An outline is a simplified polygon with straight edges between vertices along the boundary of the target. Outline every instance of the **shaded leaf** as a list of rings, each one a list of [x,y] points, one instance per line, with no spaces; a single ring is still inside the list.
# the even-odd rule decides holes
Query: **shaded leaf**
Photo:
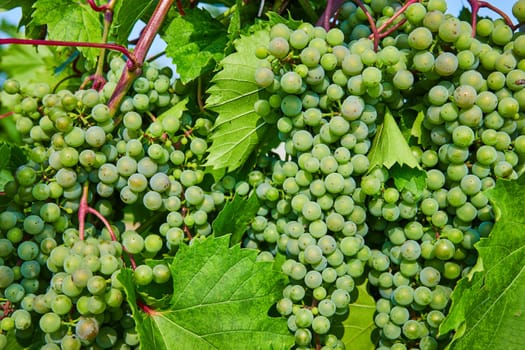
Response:
[[[3,157],[0,157],[0,170],[6,169],[8,167],[11,156],[11,149],[9,145],[7,144],[4,143],[0,144],[0,153]]]
[[[213,142],[209,150],[209,154],[205,165],[216,169],[227,168],[230,172],[240,167],[267,135],[268,130],[273,130],[254,110],[253,105],[259,98],[259,92],[263,90],[256,85],[254,77],[259,61],[254,54],[256,48],[269,42],[268,32],[260,31],[248,37],[242,37],[235,42],[237,52],[227,56],[221,63],[222,70],[217,73],[212,80],[213,86],[207,91],[210,95],[206,102],[207,108],[218,113],[217,119],[211,137]]]
[[[421,168],[417,160],[412,153],[408,144],[391,113],[388,109],[386,109],[383,123],[378,126],[368,157],[370,161],[370,169],[383,166],[390,170],[394,164],[403,165],[413,168]]]
[[[525,176],[515,181],[498,180],[495,187],[485,192],[495,209],[496,221],[492,231],[487,238],[482,238],[476,245],[479,255],[476,272],[460,280],[453,292],[450,312],[440,327],[440,334],[456,330],[456,334],[448,348],[453,350],[470,349],[499,349],[514,350],[523,349],[523,343],[517,334],[525,334],[525,234],[525,208],[522,204],[525,200]]]
[[[234,245],[240,242],[244,233],[257,213],[260,207],[260,204],[256,195],[252,194],[246,199],[245,199],[238,195],[234,196],[233,200],[226,203],[226,204],[212,224],[215,236],[219,236],[231,234],[230,244]]]
[[[32,7],[36,0],[0,0],[0,10],[10,10],[21,6],[22,12],[22,16],[18,25],[19,27],[27,24],[30,20],[33,9]]]
[[[339,336],[348,349],[371,350],[375,349],[376,342],[373,338],[373,334],[376,327],[374,321],[374,316],[376,307],[374,298],[368,293],[366,281],[356,286],[352,294],[352,302],[349,306],[349,313],[344,316],[336,316],[332,328],[333,332]]]
[[[138,307],[132,273],[129,269],[122,270],[118,279],[123,283],[133,315],[143,350],[170,350],[176,344],[177,348],[197,350],[206,349],[283,349],[292,347],[294,341],[283,318],[271,318],[267,314],[271,306],[280,297],[286,282],[284,275],[275,271],[272,262],[256,262],[257,250],[241,249],[238,245],[229,248],[229,236],[223,236],[218,238],[210,237],[201,241],[195,240],[191,246],[181,246],[170,267],[172,274],[174,290],[169,308],[155,310],[143,311]]]
[[[185,16],[177,15],[169,24],[162,36],[167,44],[166,55],[170,57],[177,66],[177,71],[183,83],[187,83],[206,73],[211,71],[220,60],[224,57],[224,51],[228,41],[227,28],[217,20],[215,20],[207,11],[197,8],[187,10]]]
[[[41,82],[46,82],[52,87],[70,73],[68,71],[63,71],[59,74],[55,74],[55,70],[62,62],[62,58],[56,54],[54,50],[48,47],[44,46],[35,47],[27,45],[11,45],[0,55],[0,71],[7,73],[11,77],[15,77],[22,84]]]
[[[407,189],[412,193],[417,196],[421,195],[426,187],[426,172],[423,170],[412,168],[406,166],[402,166],[395,164],[390,170],[390,175],[393,177],[396,188],[400,191]]]
[[[75,42],[93,42],[100,43],[102,40],[102,33],[101,14],[91,9],[87,2],[79,2],[71,0],[38,0],[34,6],[34,10],[31,25],[47,25],[48,39],[53,40],[59,40]],[[78,48],[92,65],[94,65],[101,49],[80,47]]]

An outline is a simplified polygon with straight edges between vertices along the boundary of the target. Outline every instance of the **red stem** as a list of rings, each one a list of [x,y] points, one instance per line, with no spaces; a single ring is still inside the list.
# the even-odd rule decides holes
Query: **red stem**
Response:
[[[7,38],[5,39],[0,39],[0,45],[7,44],[37,45],[52,46],[79,47],[99,48],[108,49],[121,52],[125,56],[136,65],[137,59],[134,55],[123,46],[116,44],[103,43],[83,42],[78,42],[64,41],[54,40],[32,39],[27,39]]]
[[[113,94],[108,102],[109,107],[112,115],[116,114],[118,107],[125,96],[135,78],[139,76],[141,72],[140,68],[144,62],[147,53],[155,37],[158,32],[163,21],[173,3],[173,0],[160,0],[152,16],[143,30],[140,36],[134,51],[134,61],[128,62],[127,68],[123,72]]]
[[[388,36],[391,34],[405,23],[407,20],[408,19],[404,18],[395,25],[391,27],[386,31],[379,34],[380,38],[383,38]]]
[[[327,30],[331,29],[330,28],[330,19],[336,14],[338,10],[345,1],[346,0],[328,0],[327,3],[326,7],[323,13],[319,19],[316,24],[322,26]]]
[[[107,9],[108,5],[108,4],[100,6],[96,5],[97,4],[93,1],[95,0],[87,0],[88,3],[93,10],[99,12],[103,12]]]
[[[88,211],[88,203],[87,199],[88,199],[89,188],[88,183],[84,184],[83,192],[82,196],[80,200],[78,212],[79,230],[79,239],[84,241],[85,237],[85,218]]]
[[[179,12],[181,16],[185,16],[186,15],[183,7],[182,2],[181,0],[177,0],[176,3],[178,11]]]
[[[15,112],[13,111],[11,111],[0,115],[0,119],[3,119],[8,117],[14,114]]]
[[[87,208],[87,212],[94,215],[99,219],[102,221],[109,233],[111,238],[113,241],[117,241],[117,238],[109,222],[108,221],[100,212],[93,208],[88,206]],[[127,253],[128,256],[133,270],[135,270],[137,265],[132,254],[130,253],[123,246],[123,250]]]
[[[152,316],[160,314],[161,313],[157,311],[147,305],[143,302],[139,300],[137,300],[137,306],[148,315]]]
[[[501,16],[507,24],[514,30],[518,29],[520,24],[514,25],[510,17],[503,11],[497,7],[485,1],[475,0],[468,0],[471,7],[472,17],[471,23],[472,27],[472,37],[475,37],[476,33],[477,19],[479,10],[484,7],[489,9],[495,12]]]
[[[361,0],[354,0],[364,13],[366,16],[372,31],[371,37],[373,38],[374,44],[374,51],[378,52],[377,51],[379,46],[379,34],[380,34],[376,26],[375,21],[368,10],[367,9],[364,5]]]

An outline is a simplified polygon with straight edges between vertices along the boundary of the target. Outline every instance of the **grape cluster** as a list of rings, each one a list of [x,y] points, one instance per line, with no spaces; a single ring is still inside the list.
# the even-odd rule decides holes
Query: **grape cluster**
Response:
[[[260,170],[266,176],[255,189],[263,205],[248,234],[250,244],[287,257],[281,269],[290,279],[276,310],[288,320],[289,330],[295,334],[297,348],[344,349],[333,325],[349,312],[348,305],[355,301],[357,283],[368,280],[370,292],[376,299],[375,325],[379,328],[377,349],[438,349],[449,341],[449,335],[440,335],[438,329],[450,305],[450,295],[458,279],[467,274],[478,258],[473,244],[490,233],[495,215],[483,191],[494,186],[497,178],[516,179],[525,154],[524,115],[525,104],[523,36],[516,36],[503,20],[482,19],[477,23],[474,35],[470,24],[446,13],[446,1],[434,0],[425,3],[413,3],[390,25],[394,27],[375,47],[365,12],[353,3],[344,4],[339,13],[339,27],[328,31],[307,23],[291,28],[282,23],[271,27],[269,45],[258,48],[255,53],[261,62],[254,79],[263,90],[253,108],[266,122],[275,124],[285,149],[284,160],[272,158],[270,164]],[[387,166],[370,166],[369,154],[378,128],[388,113],[411,134],[408,142],[426,180],[422,190],[398,186]],[[372,1],[364,5],[379,29],[402,6],[395,1]]]
[[[108,101],[126,64],[120,57],[113,57],[109,63],[108,81],[100,92],[93,89],[52,92],[47,84],[20,85],[16,80],[7,80],[2,89],[11,95],[13,118],[27,150],[28,160],[15,171],[13,180],[5,185],[5,194],[10,204],[0,211],[0,290],[5,312],[1,317],[0,349],[5,349],[6,333],[12,331],[20,342],[43,342],[45,349],[78,349],[91,347],[115,349],[127,349],[139,347],[139,339],[117,274],[125,266],[131,267],[138,290],[153,283],[165,295],[171,292],[169,261],[180,245],[196,237],[203,237],[211,234],[211,222],[231,192],[223,188],[213,189],[204,183],[204,172],[200,166],[209,147],[206,138],[212,124],[211,120],[186,113],[174,113],[170,108],[180,102],[185,87],[173,79],[171,70],[150,65],[145,66],[115,115],[111,115]],[[140,212],[152,217],[148,220],[141,219]],[[131,227],[130,222],[142,222],[142,226]]]

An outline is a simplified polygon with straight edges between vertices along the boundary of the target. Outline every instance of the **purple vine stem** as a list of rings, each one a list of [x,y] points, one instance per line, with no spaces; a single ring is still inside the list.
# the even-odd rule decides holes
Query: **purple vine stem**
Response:
[[[377,28],[374,20],[370,13],[364,5],[361,0],[354,0],[354,1],[362,10],[366,16],[372,31],[371,38],[373,38],[374,46],[374,51],[378,51],[379,43],[380,33]]]
[[[471,7],[472,17],[472,37],[475,37],[476,33],[477,17],[479,10],[484,7],[489,9],[495,12],[502,17],[506,24],[510,26],[515,31],[519,26],[519,24],[515,25],[507,14],[497,7],[485,1],[475,0],[468,0]]]
[[[116,44],[103,43],[83,42],[60,41],[58,40],[32,39],[4,38],[6,39],[0,39],[0,45],[9,44],[36,45],[53,46],[76,47],[82,47],[97,48],[108,49],[121,52],[124,55],[134,64],[136,64],[136,59],[134,55],[123,46]]]
[[[85,237],[85,222],[87,214],[92,214],[96,216],[104,225],[108,231],[112,240],[113,241],[117,241],[116,235],[108,220],[98,211],[90,206],[88,202],[89,190],[89,186],[86,182],[83,189],[83,193],[79,203],[79,209],[77,214],[79,223],[79,239],[84,241]],[[132,254],[130,253],[123,246],[123,249],[127,254],[129,258],[132,269],[135,270],[137,265]]]
[[[141,34],[137,42],[134,52],[134,60],[127,63],[127,68],[123,72],[113,94],[108,102],[108,106],[112,115],[116,114],[118,107],[125,96],[135,78],[140,75],[142,65],[145,61],[146,55],[165,17],[173,3],[174,0],[160,0],[151,17]]]
[[[107,5],[98,6],[95,2],[94,0],[87,0],[88,3],[93,10],[99,12],[103,12],[107,10],[110,5],[106,4]]]
[[[341,6],[345,1],[346,0],[328,0],[327,3],[326,7],[323,13],[319,19],[316,24],[322,26],[327,30],[329,30],[331,26],[330,19],[335,16],[335,15]]]

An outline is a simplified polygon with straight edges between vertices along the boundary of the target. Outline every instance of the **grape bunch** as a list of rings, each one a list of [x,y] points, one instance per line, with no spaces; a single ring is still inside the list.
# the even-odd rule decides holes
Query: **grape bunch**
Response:
[[[4,91],[11,96],[13,117],[28,154],[28,161],[15,170],[13,180],[5,185],[5,195],[9,200],[8,206],[0,211],[0,291],[5,311],[1,317],[0,349],[6,348],[6,332],[13,332],[21,343],[44,342],[44,349],[60,349],[65,350],[87,348],[127,349],[139,347],[139,340],[118,274],[122,267],[132,267],[137,290],[154,283],[162,294],[171,294],[169,262],[180,245],[211,233],[211,222],[231,192],[223,188],[211,189],[200,166],[208,147],[206,136],[212,125],[212,120],[172,111],[172,107],[184,102],[184,87],[173,79],[171,70],[146,64],[141,76],[137,78],[116,115],[111,115],[108,102],[125,67],[125,61],[115,56],[109,63],[108,81],[102,90],[52,91],[46,83],[22,86],[13,78],[5,82]],[[137,215],[142,212],[148,213],[149,221]],[[138,222],[139,226],[130,226],[129,222]]]
[[[266,177],[255,189],[263,205],[248,233],[250,245],[287,257],[281,269],[290,279],[276,310],[288,320],[289,329],[295,336],[297,349],[340,349],[344,346],[334,325],[343,320],[356,296],[356,286],[366,280],[376,301],[375,323],[378,330],[377,349],[440,349],[450,340],[450,335],[440,335],[438,329],[450,306],[451,293],[458,279],[467,274],[478,258],[473,244],[490,233],[494,220],[493,210],[483,191],[494,186],[497,178],[516,179],[523,165],[525,109],[523,36],[516,36],[504,20],[481,19],[473,30],[471,24],[446,13],[446,2],[439,0],[411,4],[403,10],[398,2],[371,0],[365,7],[379,29],[397,11],[403,11],[376,48],[365,11],[353,3],[345,3],[339,11],[339,27],[328,30],[305,23],[290,27],[280,23],[271,27],[269,45],[256,49],[255,54],[261,61],[254,78],[263,91],[253,109],[267,122],[275,125],[285,150],[283,159],[270,158],[271,164],[259,169]],[[424,179],[422,189],[399,186],[389,164],[371,164],[370,152],[387,115],[408,130],[411,155],[417,162]]]

